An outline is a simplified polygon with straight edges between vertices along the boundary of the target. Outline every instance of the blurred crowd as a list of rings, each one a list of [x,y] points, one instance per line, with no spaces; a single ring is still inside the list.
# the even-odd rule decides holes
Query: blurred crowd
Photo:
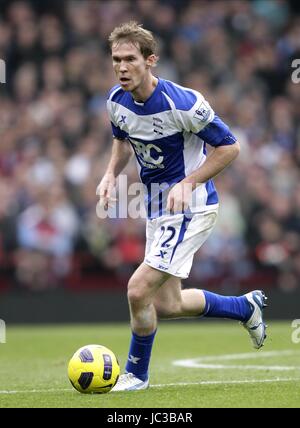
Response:
[[[126,278],[143,259],[145,235],[145,220],[98,220],[95,213],[97,200],[95,192],[109,159],[111,144],[111,130],[106,111],[106,92],[116,84],[106,38],[117,24],[134,19],[153,31],[159,40],[160,60],[154,74],[202,92],[218,114],[232,129],[242,146],[240,157],[216,181],[221,201],[219,222],[216,230],[196,256],[190,281],[203,286],[214,282],[221,287],[241,288],[243,284],[268,285],[291,292],[300,286],[300,84],[292,81],[292,60],[300,57],[300,18],[296,3],[285,0],[234,0],[228,1],[166,0],[77,0],[10,1],[0,0],[0,57],[6,61],[7,83],[0,86],[0,284],[5,276],[13,278],[12,285],[37,290],[65,285],[76,272],[93,272],[100,280],[101,273]],[[138,180],[134,161],[125,169],[132,183]]]

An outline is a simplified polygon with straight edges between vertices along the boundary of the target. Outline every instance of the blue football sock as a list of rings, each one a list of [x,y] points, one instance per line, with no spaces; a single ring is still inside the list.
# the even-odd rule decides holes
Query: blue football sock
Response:
[[[203,290],[204,296],[205,294],[206,303],[204,311],[203,316],[207,317],[226,318],[242,321],[243,322],[248,321],[252,313],[253,309],[245,296],[235,297],[231,297],[218,295],[205,290]]]
[[[156,331],[150,335],[146,336],[139,336],[132,331],[132,336],[130,348],[127,362],[125,370],[128,373],[133,373],[135,376],[144,381],[148,379],[148,369],[150,361],[151,353]]]

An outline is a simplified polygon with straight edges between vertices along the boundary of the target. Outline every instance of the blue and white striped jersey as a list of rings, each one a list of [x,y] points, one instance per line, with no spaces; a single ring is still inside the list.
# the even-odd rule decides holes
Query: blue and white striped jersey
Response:
[[[211,107],[201,94],[197,91],[180,86],[172,82],[159,78],[157,86],[151,95],[144,103],[136,102],[130,93],[123,90],[119,84],[110,91],[107,103],[108,112],[110,117],[114,138],[129,140],[134,150],[141,180],[145,188],[145,201],[149,219],[164,215],[168,190],[174,184],[180,181],[189,175],[203,164],[206,158],[206,143],[215,146],[233,144],[236,140],[225,123],[216,115]],[[218,196],[213,181],[209,181],[202,184],[194,190],[190,208],[191,212],[201,212],[218,207]]]

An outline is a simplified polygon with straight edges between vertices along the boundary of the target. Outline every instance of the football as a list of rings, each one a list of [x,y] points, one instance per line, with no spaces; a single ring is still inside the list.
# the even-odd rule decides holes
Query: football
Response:
[[[68,367],[68,376],[71,383],[76,390],[82,393],[96,393],[100,394],[109,392],[117,382],[120,374],[120,368],[119,363],[114,353],[109,349],[101,345],[87,345],[77,350],[69,362]]]

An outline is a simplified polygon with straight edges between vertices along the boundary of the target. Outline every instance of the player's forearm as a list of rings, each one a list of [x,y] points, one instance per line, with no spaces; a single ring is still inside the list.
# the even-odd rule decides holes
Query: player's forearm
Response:
[[[133,154],[130,144],[126,141],[114,139],[113,141],[112,152],[111,157],[105,174],[113,174],[114,177],[118,177],[118,176],[126,166],[131,158]]]
[[[223,170],[238,156],[240,149],[239,142],[234,143],[236,144],[217,147],[206,160],[202,166],[196,170],[191,174],[184,179],[183,182],[190,183],[192,184],[192,188],[194,189],[200,184],[206,182],[217,175]]]

